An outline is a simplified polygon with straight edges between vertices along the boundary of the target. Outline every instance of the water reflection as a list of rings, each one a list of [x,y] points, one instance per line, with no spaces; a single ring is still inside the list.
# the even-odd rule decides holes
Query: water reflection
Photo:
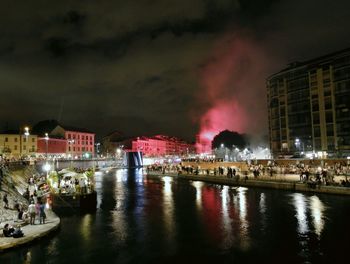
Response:
[[[83,216],[81,222],[81,226],[80,233],[81,231],[81,236],[85,242],[90,242],[91,238],[91,226],[92,218],[91,214],[87,214]]]
[[[233,243],[233,238],[234,238],[232,230],[232,221],[230,217],[229,211],[231,207],[230,200],[229,191],[229,187],[225,185],[222,189],[221,193],[222,199],[222,217],[223,237],[223,247],[226,249],[231,247]]]
[[[172,186],[173,178],[171,177],[163,177],[164,186],[163,189],[163,211],[165,228],[165,232],[167,235],[167,239],[169,243],[173,241],[174,237],[175,230],[174,217],[174,206],[173,195]]]
[[[312,196],[311,198],[310,196],[310,201],[311,213],[313,221],[313,224],[315,232],[320,237],[323,230],[325,222],[324,219],[324,215],[325,207],[321,200],[316,196]]]
[[[260,262],[279,263],[282,258],[291,263],[342,263],[332,260],[338,256],[343,257],[350,242],[346,227],[349,217],[344,213],[349,205],[349,201],[344,197],[306,194],[283,192],[278,190],[237,188],[195,181],[189,182],[170,177],[143,177],[135,171],[120,170],[96,176],[96,188],[104,206],[93,215],[62,216],[62,229],[46,239],[30,245],[24,250],[16,249],[12,252],[0,254],[0,263],[81,263],[84,259],[85,263],[123,263],[127,264],[138,263],[230,263],[235,261],[241,263],[256,263]]]
[[[240,187],[238,188],[237,189],[237,196],[235,196],[234,203],[236,208],[238,208],[239,217],[240,223],[239,227],[240,239],[241,244],[240,245],[242,249],[246,250],[250,247],[249,226],[249,222],[247,219],[247,201],[246,192],[248,189],[244,187]]]
[[[267,210],[266,201],[266,197],[265,193],[261,193],[260,195],[259,204],[260,220],[262,225],[262,231],[264,231],[266,229],[267,225],[267,218],[266,214]]]
[[[304,234],[309,231],[308,226],[307,216],[306,214],[307,206],[306,199],[304,195],[300,193],[296,193],[292,195],[293,197],[293,202],[296,212],[296,216],[298,223],[298,230],[299,234]]]
[[[114,189],[113,197],[116,202],[115,209],[111,213],[112,218],[111,225],[114,231],[113,233],[115,236],[118,242],[122,242],[122,243],[126,241],[128,232],[127,225],[125,210],[126,195],[125,189],[124,182],[127,178],[126,170],[116,170],[115,175],[115,179],[116,185]]]
[[[304,234],[310,231],[309,229],[309,225],[312,224],[313,228],[318,236],[320,236],[324,228],[325,223],[324,214],[326,208],[322,201],[316,196],[307,197],[303,194],[299,193],[292,194],[293,199],[293,203],[296,211],[296,216],[298,223],[298,230],[299,234]],[[310,209],[312,220],[311,224],[307,217],[308,211]]]
[[[196,204],[198,209],[201,210],[202,208],[202,188],[204,184],[203,182],[196,181],[192,182],[192,184],[195,188],[196,190]]]

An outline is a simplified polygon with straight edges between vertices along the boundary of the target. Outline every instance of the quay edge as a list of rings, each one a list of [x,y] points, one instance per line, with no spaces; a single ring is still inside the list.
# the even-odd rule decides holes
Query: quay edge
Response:
[[[316,193],[333,194],[340,195],[350,195],[350,187],[326,186],[322,186],[309,187],[306,183],[292,182],[282,181],[264,180],[250,179],[246,180],[242,179],[238,180],[235,179],[216,176],[200,175],[193,175],[170,173],[163,174],[159,173],[149,172],[145,175],[150,176],[161,176],[159,177],[169,176],[180,179],[208,182],[209,183],[221,184],[234,186],[249,187],[253,187],[275,189],[291,191],[303,192]]]

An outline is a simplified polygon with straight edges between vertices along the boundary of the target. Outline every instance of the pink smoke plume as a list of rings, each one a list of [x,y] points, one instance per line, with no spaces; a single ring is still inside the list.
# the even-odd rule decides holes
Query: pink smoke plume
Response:
[[[204,114],[201,115],[200,122],[200,130],[197,136],[196,145],[198,153],[211,152],[211,142],[215,135],[226,129],[242,133],[255,133],[262,130],[266,131],[267,122],[266,117],[266,109],[265,80],[267,72],[267,60],[261,49],[255,44],[253,40],[247,37],[237,36],[230,36],[222,39],[215,46],[211,58],[205,65],[200,73],[200,82],[203,88],[203,92],[198,99],[202,102],[206,102],[209,106]]]

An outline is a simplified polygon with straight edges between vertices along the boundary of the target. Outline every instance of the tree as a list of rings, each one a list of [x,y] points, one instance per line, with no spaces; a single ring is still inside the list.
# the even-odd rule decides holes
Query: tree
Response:
[[[237,148],[242,149],[246,147],[247,146],[247,142],[244,135],[240,134],[239,133],[234,131],[224,130],[219,133],[219,134],[215,136],[212,142],[212,149],[218,148],[222,146],[223,143],[223,146],[229,149]]]

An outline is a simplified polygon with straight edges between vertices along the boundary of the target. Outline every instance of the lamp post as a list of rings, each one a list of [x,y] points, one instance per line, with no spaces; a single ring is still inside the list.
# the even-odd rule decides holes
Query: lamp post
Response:
[[[296,138],[295,141],[295,145],[299,153],[300,154],[304,154],[304,143],[298,138]],[[299,152],[301,152],[301,148],[300,148],[302,145],[302,153]]]
[[[20,159],[22,158],[23,150],[22,151],[23,147],[22,139],[23,135],[21,133],[21,128],[20,131],[20,135],[19,133],[20,139]],[[25,126],[27,127],[24,127],[24,135],[27,142],[27,140],[29,135],[30,135],[29,131],[29,127]]]
[[[72,162],[73,156],[72,152],[73,154],[72,148],[72,144],[74,144],[75,140],[74,139],[70,139],[68,140],[69,148],[70,155],[71,161],[71,168],[72,166]]]
[[[46,148],[46,161],[48,158],[48,144],[49,138],[48,133],[45,133]]]

